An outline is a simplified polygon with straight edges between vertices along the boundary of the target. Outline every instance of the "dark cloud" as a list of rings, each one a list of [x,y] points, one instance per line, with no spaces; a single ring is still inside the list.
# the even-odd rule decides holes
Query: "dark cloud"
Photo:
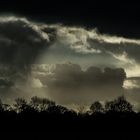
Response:
[[[138,40],[102,34],[101,34],[95,29],[88,30],[82,27],[71,27],[60,25],[48,25],[44,23],[35,23],[24,18],[11,16],[7,17],[4,17],[0,17],[0,89],[2,96],[10,94],[18,93],[19,90],[22,96],[27,96],[27,93],[33,96],[33,90],[35,93],[35,88],[41,93],[51,97],[58,101],[65,103],[71,103],[92,102],[95,100],[106,100],[121,95],[123,92],[123,84],[126,77],[125,71],[132,70],[127,68],[129,63],[129,68],[133,66],[137,67],[140,59],[139,52],[140,54],[140,41]],[[51,64],[57,64],[55,68],[46,70],[46,63]],[[33,64],[37,65],[36,69],[32,69]],[[66,64],[61,64],[66,61],[73,62]],[[39,64],[44,64],[43,69]],[[111,68],[104,68],[106,67],[113,67]],[[124,69],[118,67],[123,67]]]
[[[99,68],[95,67],[91,67],[84,71],[83,71],[80,66],[81,65],[69,63],[71,64],[58,64],[54,70],[52,75],[44,76],[39,78],[43,85],[47,85],[47,89],[49,93],[49,95],[57,101],[61,103],[78,103],[82,102],[86,103],[87,102],[91,102],[97,100],[103,100],[113,98],[118,96],[122,94],[123,92],[123,83],[126,77],[126,75],[125,71],[121,68],[113,69],[109,68],[105,68],[103,71]]]
[[[47,35],[47,33],[44,35],[35,23],[29,21],[25,18],[16,17],[12,16],[1,16],[0,19],[0,80],[1,78],[0,84],[4,85],[4,87],[9,86],[13,86],[15,81],[19,80],[22,81],[22,80],[26,81],[26,79],[30,72],[31,64],[35,63],[37,58],[38,58],[43,50],[48,47],[49,42],[49,38]],[[10,82],[7,81],[8,78]]]
[[[1,18],[0,21],[0,63],[4,64],[13,65],[19,66],[19,67],[31,64],[35,61],[40,52],[46,44],[47,42],[41,35],[37,29],[35,29],[34,25],[25,19],[13,17],[8,17],[6,18]]]
[[[5,88],[13,86],[15,84],[7,79],[0,79],[0,88],[4,88],[7,87]]]

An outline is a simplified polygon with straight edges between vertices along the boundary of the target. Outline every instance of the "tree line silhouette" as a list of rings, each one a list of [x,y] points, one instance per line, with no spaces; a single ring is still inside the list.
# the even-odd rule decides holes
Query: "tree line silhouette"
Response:
[[[126,100],[124,96],[121,96],[116,99],[112,101],[107,101],[104,105],[98,101],[97,101],[92,104],[87,112],[81,111],[85,109],[84,108],[78,111],[75,111],[71,109],[69,109],[61,105],[58,105],[53,101],[46,98],[42,98],[36,96],[32,97],[28,103],[24,98],[17,98],[15,99],[15,103],[12,105],[7,104],[3,104],[1,100],[0,101],[0,113],[9,112],[15,112],[16,114],[29,113],[40,113],[42,112],[58,114],[62,114],[62,115],[69,112],[74,113],[78,116],[79,115],[87,114],[91,115],[96,114],[98,113],[103,114],[110,112],[123,113],[127,113],[134,112],[133,109],[133,105],[132,105]]]
[[[28,103],[24,98],[19,98],[15,99],[15,103],[13,105],[3,104],[1,100],[0,103],[0,120],[1,128],[3,128],[7,129],[7,128],[19,130],[44,130],[49,130],[53,131],[58,130],[56,131],[65,130],[73,130],[84,131],[99,130],[99,131],[103,130],[105,131],[109,129],[110,130],[129,130],[135,123],[139,124],[140,118],[140,112],[135,112],[133,109],[133,105],[132,105],[126,100],[124,96],[122,96],[111,101],[107,101],[107,102],[103,104],[98,101],[94,102],[90,107],[88,111],[82,111],[82,109],[77,112],[73,110],[71,110],[61,105],[57,105],[55,102],[45,98],[33,97],[31,99]]]

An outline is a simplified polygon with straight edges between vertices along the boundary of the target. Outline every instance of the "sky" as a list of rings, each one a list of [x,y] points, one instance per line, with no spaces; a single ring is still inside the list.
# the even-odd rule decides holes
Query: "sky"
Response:
[[[123,3],[117,2],[115,5],[109,6],[107,2],[106,4],[94,1],[91,5],[90,1],[78,3],[69,2],[65,3],[60,1],[56,3],[40,1],[21,2],[19,3],[15,1],[6,3],[7,2],[2,1],[2,6],[0,6],[0,95],[1,99],[8,103],[13,101],[14,98],[21,97],[26,98],[27,100],[33,96],[45,97],[53,100],[60,104],[69,106],[76,105],[88,105],[96,101],[105,101],[113,99],[119,96],[124,95],[130,102],[134,104],[136,108],[139,108],[140,98],[139,92],[140,90],[140,40],[139,36],[140,32],[139,22],[138,18],[139,10],[136,4],[127,3],[127,5]]]

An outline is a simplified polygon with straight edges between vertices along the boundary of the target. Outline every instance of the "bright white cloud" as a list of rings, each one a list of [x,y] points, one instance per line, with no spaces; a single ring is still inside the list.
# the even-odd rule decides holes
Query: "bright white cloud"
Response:
[[[133,77],[140,76],[140,64],[136,62],[133,58],[129,58],[127,53],[125,52],[122,53],[124,54],[114,54],[109,52],[115,59],[119,60],[118,64],[115,64],[121,67],[125,68],[126,74],[127,72],[127,77]]]
[[[43,86],[40,80],[36,78],[33,78],[31,83],[31,87],[36,88],[42,88]]]
[[[140,88],[140,86],[138,82],[136,81],[138,80],[125,80],[123,87],[126,89],[129,89]]]

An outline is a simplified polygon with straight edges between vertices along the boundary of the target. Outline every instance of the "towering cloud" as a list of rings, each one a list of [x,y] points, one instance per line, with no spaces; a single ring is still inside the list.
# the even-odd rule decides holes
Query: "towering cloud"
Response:
[[[69,63],[65,64],[57,64],[50,74],[45,74],[45,72],[36,69],[36,77],[42,84],[45,89],[46,87],[46,92],[48,92],[49,97],[53,98],[55,100],[60,103],[69,104],[76,103],[80,104],[81,103],[90,103],[96,100],[104,100],[111,99],[123,94],[123,83],[126,77],[126,74],[122,68],[113,69],[107,68],[106,67],[103,71],[99,68],[95,67],[90,67],[85,71],[82,70],[80,65],[76,64]],[[44,73],[44,75],[42,74],[40,73]]]
[[[126,76],[130,77],[133,76],[140,76],[140,55],[139,57],[140,49],[140,40],[131,39],[127,38],[101,34],[95,29],[88,29],[81,27],[73,27],[61,25],[52,25],[30,21],[28,19],[14,16],[1,16],[0,19],[0,97],[7,98],[18,96],[30,97],[36,94],[41,96],[45,96],[53,98],[61,103],[72,103],[91,102],[94,100],[106,100],[118,96],[124,92],[124,88],[128,88],[128,85],[134,81],[125,82],[125,86],[123,87]]]

